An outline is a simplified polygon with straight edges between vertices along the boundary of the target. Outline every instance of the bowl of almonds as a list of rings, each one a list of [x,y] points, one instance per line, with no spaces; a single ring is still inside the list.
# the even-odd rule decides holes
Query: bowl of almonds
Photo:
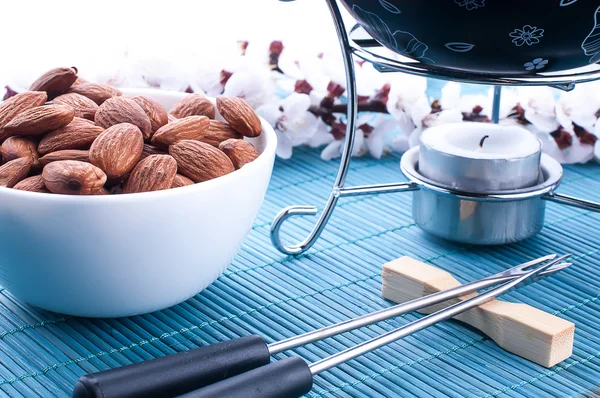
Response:
[[[144,89],[120,90],[107,85],[91,83],[78,78],[76,68],[57,68],[43,74],[30,88],[0,103],[0,234],[0,283],[18,299],[41,308],[70,315],[96,317],[117,317],[145,313],[165,308],[190,298],[212,283],[227,267],[241,246],[262,204],[269,182],[275,157],[276,137],[273,129],[252,110],[243,99],[232,97],[207,98],[203,95]]]

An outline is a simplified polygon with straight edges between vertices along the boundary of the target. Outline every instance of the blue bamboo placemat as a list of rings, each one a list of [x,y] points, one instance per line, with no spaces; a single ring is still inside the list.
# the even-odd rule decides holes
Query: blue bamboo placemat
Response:
[[[322,205],[337,170],[337,162],[321,162],[317,151],[299,148],[291,160],[277,162],[265,203],[239,255],[223,276],[202,293],[180,305],[155,313],[130,318],[97,320],[67,317],[42,311],[16,301],[7,290],[0,291],[0,395],[66,397],[80,375],[132,363],[256,332],[271,342],[389,306],[380,296],[382,263],[407,254],[453,273],[463,283],[551,252],[574,252],[574,266],[561,274],[509,294],[503,298],[528,303],[577,323],[574,356],[549,370],[503,351],[481,333],[452,321],[440,324],[317,376],[310,397],[431,397],[489,397],[504,396],[546,397],[591,396],[600,382],[600,233],[600,215],[549,203],[544,230],[536,237],[521,243],[502,247],[482,248],[453,244],[427,236],[411,219],[411,194],[403,193],[342,199],[317,246],[304,255],[289,258],[273,249],[268,237],[270,223],[277,210],[292,204]],[[297,354],[311,362],[420,317],[411,314],[275,356]],[[400,180],[399,157],[392,155],[380,160],[364,159],[354,160],[348,184],[362,184]],[[564,182],[558,191],[600,201],[600,164],[566,166]],[[309,232],[314,219],[296,219],[283,229],[287,236],[299,241]]]

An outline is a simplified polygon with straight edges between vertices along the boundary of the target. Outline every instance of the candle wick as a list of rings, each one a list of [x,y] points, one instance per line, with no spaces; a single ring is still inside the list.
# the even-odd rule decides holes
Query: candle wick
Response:
[[[487,138],[489,138],[489,135],[485,135],[481,140],[479,144],[479,148],[481,149],[482,148],[484,143]]]

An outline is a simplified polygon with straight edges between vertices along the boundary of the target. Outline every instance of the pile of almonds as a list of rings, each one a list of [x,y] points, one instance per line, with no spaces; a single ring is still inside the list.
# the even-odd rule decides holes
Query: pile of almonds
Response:
[[[45,73],[33,83],[28,91],[15,95],[0,104],[0,150],[3,163],[0,167],[0,186],[35,192],[81,195],[97,195],[146,192],[180,187],[213,179],[230,173],[257,158],[260,153],[243,137],[257,137],[262,131],[260,119],[244,100],[236,97],[217,97],[217,109],[210,100],[199,94],[187,95],[174,105],[169,113],[155,100],[142,96],[127,98],[116,88],[101,84],[90,83],[77,77],[77,68],[56,68]],[[226,122],[215,120],[216,110]]]

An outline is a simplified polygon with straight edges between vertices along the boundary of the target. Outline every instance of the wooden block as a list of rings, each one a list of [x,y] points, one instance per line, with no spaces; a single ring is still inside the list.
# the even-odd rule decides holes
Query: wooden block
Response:
[[[571,356],[573,347],[575,324],[528,305],[495,300],[456,316],[454,319],[464,322],[480,330],[504,349],[546,367],[551,367]],[[397,303],[401,303],[454,287],[459,286],[460,282],[447,272],[409,257],[404,257],[384,264],[382,276],[382,297]],[[449,301],[419,311],[428,314],[476,294],[476,293]]]

